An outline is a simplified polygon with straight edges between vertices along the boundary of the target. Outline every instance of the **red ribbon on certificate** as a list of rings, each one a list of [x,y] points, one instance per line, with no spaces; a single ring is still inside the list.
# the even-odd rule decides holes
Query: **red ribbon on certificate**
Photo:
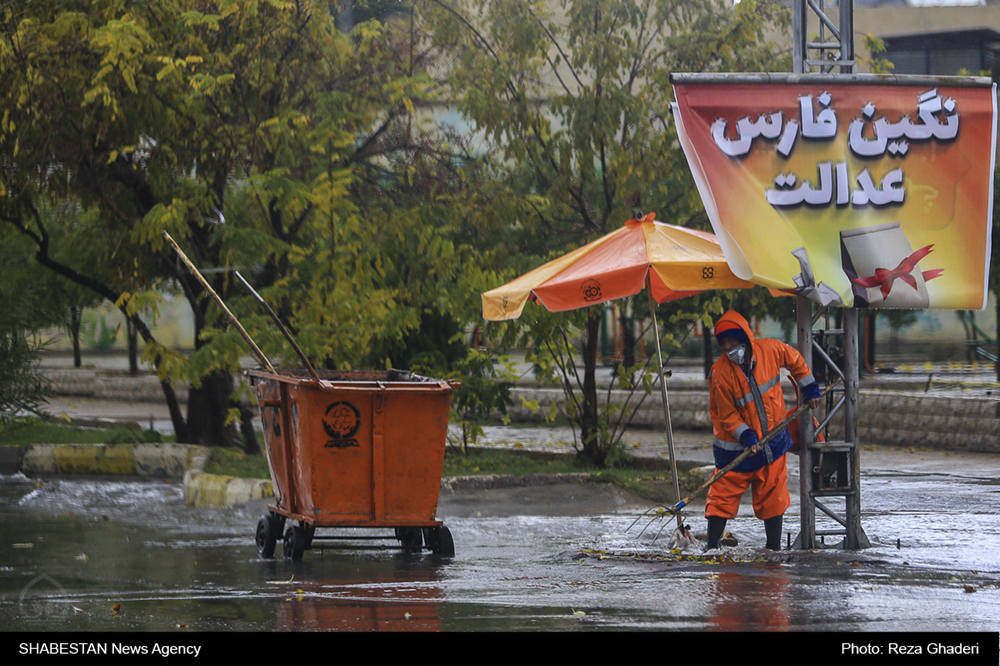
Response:
[[[917,264],[932,251],[933,245],[929,245],[914,252],[900,263],[896,268],[892,270],[877,268],[874,276],[865,278],[850,278],[851,283],[867,288],[879,287],[884,300],[888,296],[896,279],[901,279],[915,289],[917,285],[912,273]],[[943,269],[935,269],[926,271],[921,274],[925,281],[938,277],[943,273]]]

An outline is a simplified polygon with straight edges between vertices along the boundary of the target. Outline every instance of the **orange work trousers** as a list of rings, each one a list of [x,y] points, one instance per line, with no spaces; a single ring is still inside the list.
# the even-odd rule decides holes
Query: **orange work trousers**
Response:
[[[705,515],[731,519],[736,517],[741,497],[748,488],[752,488],[752,495],[754,512],[757,518],[764,520],[783,514],[791,504],[787,484],[787,476],[786,456],[783,455],[771,464],[751,472],[728,472],[709,488],[706,502]]]

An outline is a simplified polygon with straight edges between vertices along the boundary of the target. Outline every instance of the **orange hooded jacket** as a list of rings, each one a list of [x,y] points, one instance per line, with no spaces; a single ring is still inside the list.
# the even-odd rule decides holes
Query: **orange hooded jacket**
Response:
[[[753,429],[760,440],[775,426],[783,420],[786,414],[783,392],[780,384],[781,368],[787,369],[798,385],[804,389],[816,381],[800,352],[779,340],[767,339],[756,340],[746,319],[734,311],[727,311],[716,324],[716,332],[735,326],[743,331],[749,341],[748,348],[749,366],[745,369],[723,356],[714,363],[710,375],[710,410],[713,427],[713,447],[717,468],[722,468],[743,451],[739,437],[748,429]],[[746,472],[761,468],[788,451],[792,444],[787,432],[774,438],[764,450],[742,462],[734,471]]]

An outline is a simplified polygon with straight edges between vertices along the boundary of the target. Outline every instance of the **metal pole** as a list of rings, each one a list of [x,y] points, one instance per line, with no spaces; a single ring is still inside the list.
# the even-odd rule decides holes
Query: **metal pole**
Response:
[[[800,498],[800,532],[797,542],[797,547],[804,550],[815,549],[815,508],[812,501],[813,480],[812,467],[812,453],[808,445],[814,438],[812,418],[804,418],[799,421],[800,444],[799,451]],[[809,367],[813,369],[812,338],[812,305],[810,300],[803,296],[797,296],[797,324],[798,348]]]
[[[825,12],[822,2],[811,0],[793,0],[793,71],[797,74],[809,73],[812,64],[837,76],[857,76],[854,56],[853,19],[854,0],[840,0],[839,5],[839,24],[835,29]],[[849,451],[837,454],[831,450],[828,454],[849,456],[849,488],[845,491],[844,546],[848,549],[857,549],[871,546],[860,523],[860,445],[858,439],[859,355],[858,338],[858,311],[853,308],[843,308],[844,393],[844,444],[850,447]],[[820,467],[824,449],[813,446],[813,419],[800,419],[800,516],[801,530],[794,547],[805,549],[816,549],[816,506],[819,502],[813,498],[818,492],[814,467]],[[798,347],[809,366],[813,367],[813,335],[812,304],[807,298],[799,296],[797,302]],[[828,65],[822,57],[823,49],[834,47],[822,38],[822,28],[825,24],[839,41],[839,58]],[[810,9],[816,13],[821,25],[821,39],[819,44],[808,44],[808,13]],[[810,61],[808,52],[810,47],[821,49],[821,58]],[[831,513],[821,505],[823,512]]]
[[[860,443],[858,437],[858,409],[860,365],[859,360],[859,317],[858,310],[854,308],[844,308],[843,313],[845,369],[845,441],[854,445],[850,457],[850,476],[853,493],[846,498],[845,510],[847,526],[846,547],[852,550],[871,547],[871,545],[861,525],[860,480],[861,469],[860,462]]]
[[[663,363],[655,306],[655,301],[653,296],[649,277],[647,273],[646,288],[648,295],[654,335],[656,342],[656,349],[659,368],[660,390],[665,420],[665,426],[675,499],[675,503],[680,503],[681,499],[672,433],[672,427],[667,394],[665,371]],[[682,527],[683,521],[679,511],[676,516],[678,528]]]

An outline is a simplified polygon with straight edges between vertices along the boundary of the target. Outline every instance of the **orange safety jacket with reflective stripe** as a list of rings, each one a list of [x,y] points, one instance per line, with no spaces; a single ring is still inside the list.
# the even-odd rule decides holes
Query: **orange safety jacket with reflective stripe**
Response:
[[[713,426],[713,448],[717,468],[722,468],[743,451],[739,437],[748,429],[753,429],[760,440],[786,416],[786,409],[780,381],[782,368],[787,369],[798,385],[803,388],[813,383],[815,379],[804,359],[796,349],[778,340],[766,339],[756,340],[747,321],[736,312],[730,311],[722,316],[716,326],[717,330],[722,322],[730,322],[738,326],[747,336],[749,361],[740,367],[724,355],[715,362],[710,373],[710,409]],[[776,437],[762,451],[742,462],[734,471],[754,471],[787,452],[791,445],[791,439],[787,432]]]

